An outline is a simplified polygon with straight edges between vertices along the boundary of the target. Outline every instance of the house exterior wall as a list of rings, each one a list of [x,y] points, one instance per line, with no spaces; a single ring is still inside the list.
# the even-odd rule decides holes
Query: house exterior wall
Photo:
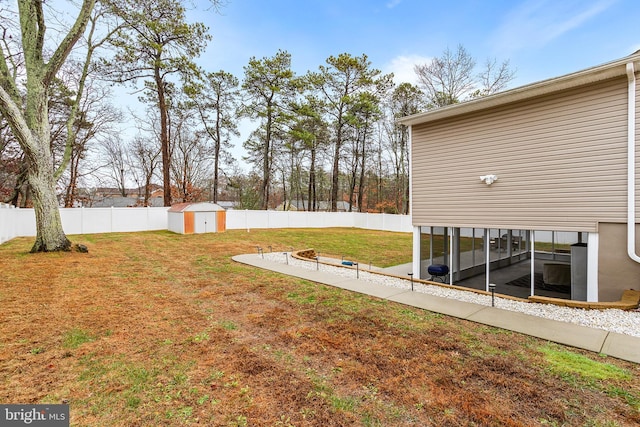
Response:
[[[620,77],[593,84],[510,104],[412,126],[412,204],[413,224],[417,225],[569,231],[597,231],[598,222],[626,222],[627,142],[627,78]],[[498,180],[489,187],[478,178],[488,174],[497,174]],[[636,163],[640,172],[640,155],[636,154]]]
[[[640,290],[640,265],[629,258],[626,251],[627,231],[627,225],[623,223],[599,223],[599,240],[598,263],[600,267],[598,274],[599,291],[598,296],[598,301],[612,301],[619,300],[624,290],[629,289],[633,289]],[[636,225],[636,248],[640,248],[640,225]]]

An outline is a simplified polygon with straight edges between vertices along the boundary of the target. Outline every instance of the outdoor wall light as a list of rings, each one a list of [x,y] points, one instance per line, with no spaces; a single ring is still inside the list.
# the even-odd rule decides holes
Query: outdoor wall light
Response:
[[[492,183],[498,180],[498,176],[494,174],[490,174],[488,175],[484,175],[479,177],[481,181],[482,181],[486,182],[484,183],[490,186]]]

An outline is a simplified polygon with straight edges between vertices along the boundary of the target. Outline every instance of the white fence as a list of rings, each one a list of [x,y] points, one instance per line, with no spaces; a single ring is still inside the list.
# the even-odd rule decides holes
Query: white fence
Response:
[[[320,228],[337,227],[356,228],[397,232],[413,232],[411,216],[403,215],[361,213],[297,212],[242,210],[229,210],[227,212],[226,229],[306,228]],[[60,212],[64,230],[68,235],[81,234],[115,232],[130,232],[168,229],[167,207],[129,208],[113,208],[61,208]],[[0,244],[18,236],[36,236],[36,231],[34,209],[17,209],[12,206],[0,203]],[[557,243],[575,243],[575,233],[556,233],[554,238]],[[552,233],[547,231],[538,231],[535,236],[537,241],[552,242]],[[463,229],[461,234],[471,236],[471,229]]]
[[[13,238],[19,236],[18,232],[17,213],[16,215],[17,210],[11,205],[0,203],[0,244]]]
[[[299,212],[262,211],[228,210],[226,229],[304,228],[348,227],[399,232],[412,232],[411,216],[401,215],[357,213]],[[168,216],[166,207],[130,208],[115,208],[61,208],[60,213],[64,231],[68,234],[79,234],[117,232],[129,232],[168,229]],[[33,209],[17,209],[12,206],[0,204],[0,244],[15,237],[36,235],[35,215]]]
[[[80,234],[114,232],[128,232],[167,229],[167,208],[60,208],[61,221],[66,234]],[[23,209],[7,208],[7,205],[2,205],[0,212],[0,243],[19,236],[36,236],[35,214],[33,209]]]
[[[350,213],[308,212],[300,212],[229,210],[227,214],[227,229],[251,229],[280,228],[313,228],[346,227],[398,232],[412,232],[411,216],[403,215],[358,213],[354,212]]]

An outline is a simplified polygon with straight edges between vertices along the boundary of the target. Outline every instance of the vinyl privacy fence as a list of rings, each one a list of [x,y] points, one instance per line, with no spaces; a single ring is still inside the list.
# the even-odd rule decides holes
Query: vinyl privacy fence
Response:
[[[411,216],[401,215],[360,213],[299,212],[230,210],[226,214],[226,229],[306,228],[351,227],[376,230],[400,232],[412,232]],[[163,230],[168,230],[168,207],[128,208],[117,208],[60,208],[61,218],[65,232],[70,235],[77,234]],[[0,203],[0,244],[16,237],[27,237],[36,235],[35,215],[33,209],[22,209]]]

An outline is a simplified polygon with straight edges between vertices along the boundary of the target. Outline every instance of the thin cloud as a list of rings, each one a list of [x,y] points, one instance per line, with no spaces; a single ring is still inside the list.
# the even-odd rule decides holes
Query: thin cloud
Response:
[[[505,16],[503,24],[498,28],[493,37],[493,43],[499,52],[506,53],[528,48],[541,48],[566,33],[579,27],[591,19],[608,9],[617,0],[599,0],[587,2],[579,1],[530,0],[515,8]]]
[[[385,73],[394,73],[394,82],[398,84],[406,82],[408,83],[417,84],[418,82],[417,76],[414,71],[414,65],[429,63],[432,59],[432,58],[416,55],[401,55],[391,59],[381,70]]]
[[[387,8],[391,9],[399,5],[402,1],[403,0],[390,0],[386,5]]]

